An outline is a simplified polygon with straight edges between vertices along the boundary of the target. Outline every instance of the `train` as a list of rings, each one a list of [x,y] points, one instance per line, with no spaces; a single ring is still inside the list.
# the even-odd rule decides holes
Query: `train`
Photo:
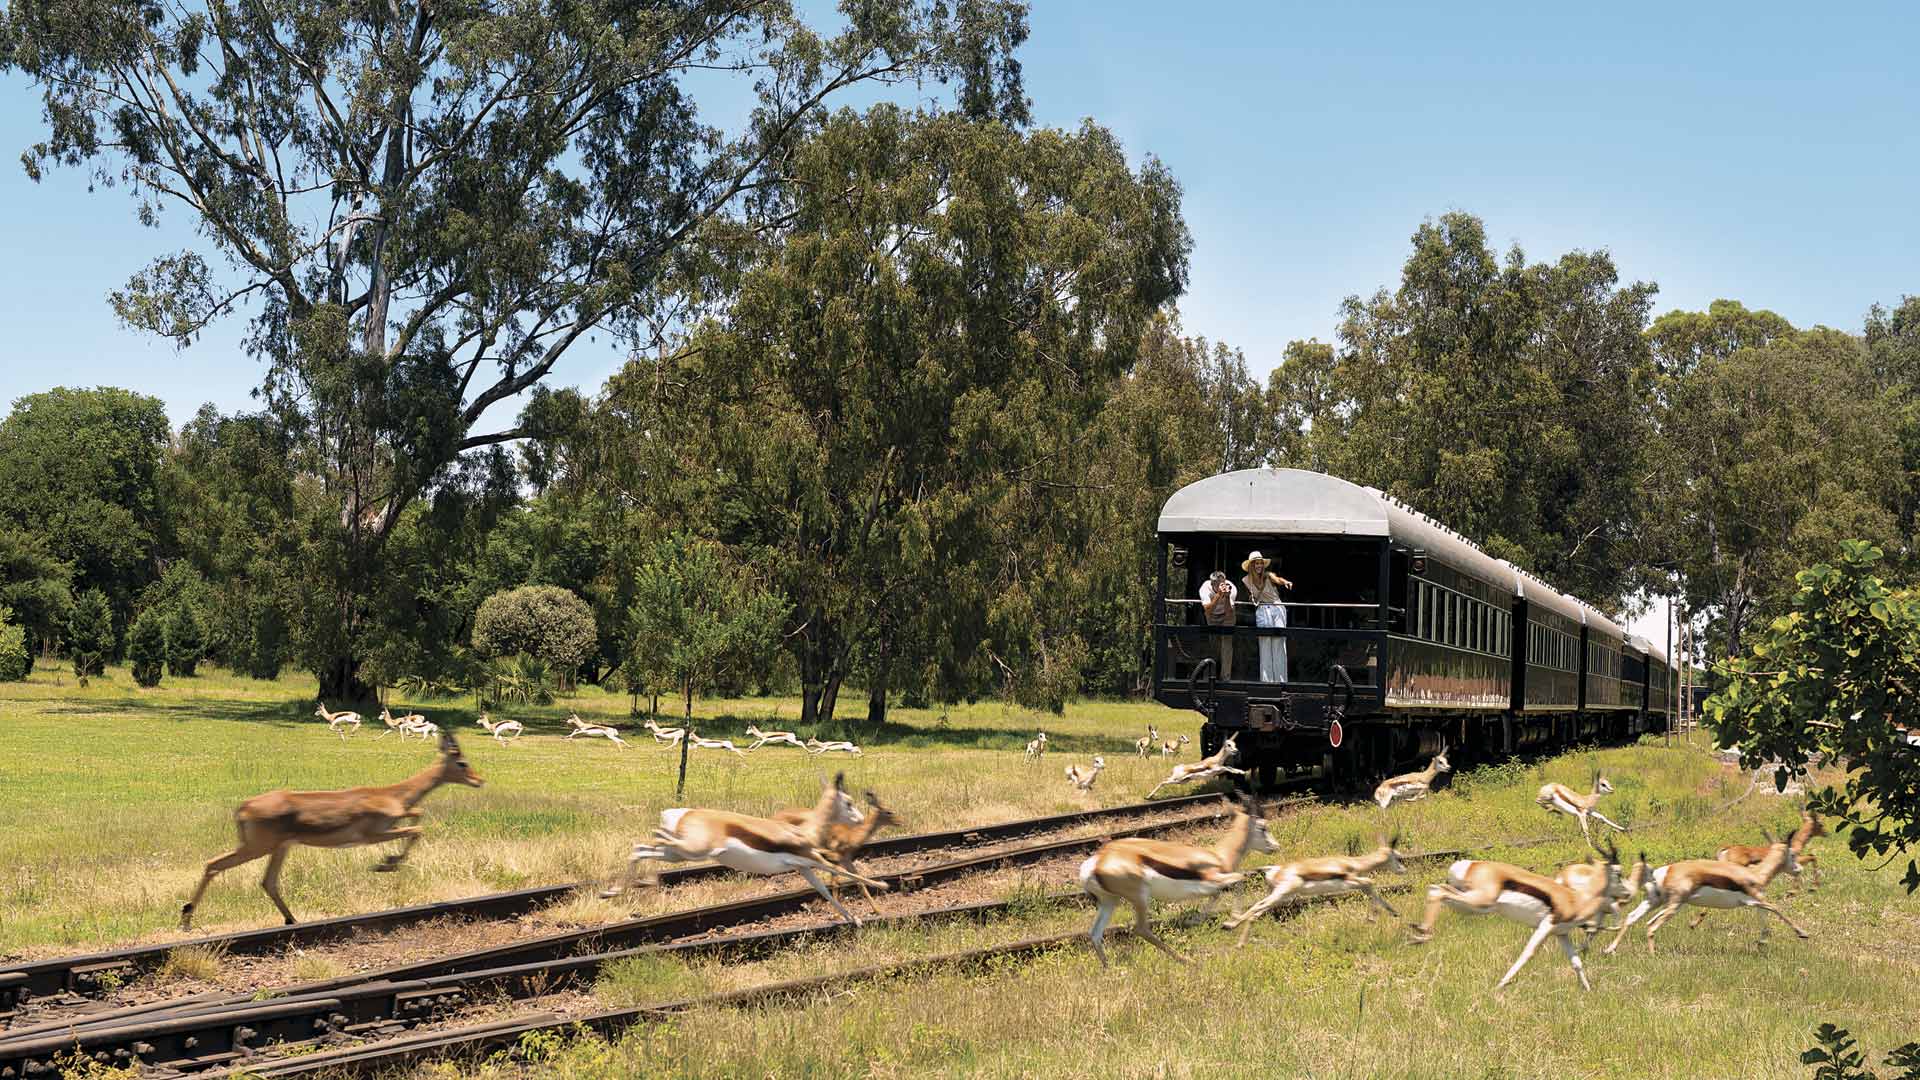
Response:
[[[1358,788],[1445,749],[1455,767],[1583,743],[1622,742],[1665,727],[1671,714],[1671,668],[1662,648],[1632,635],[1596,608],[1559,591],[1383,492],[1316,471],[1258,467],[1216,475],[1180,488],[1164,504],[1158,522],[1158,592],[1152,642],[1154,696],[1161,704],[1202,714],[1201,751],[1211,755],[1233,734],[1240,761],[1262,788],[1300,780]],[[1256,593],[1267,573],[1288,582]]]

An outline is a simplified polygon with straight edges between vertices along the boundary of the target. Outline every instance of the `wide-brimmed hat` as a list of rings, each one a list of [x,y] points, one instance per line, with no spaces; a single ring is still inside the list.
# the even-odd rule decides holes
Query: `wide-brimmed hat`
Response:
[[[1267,559],[1259,550],[1251,551],[1246,560],[1241,564],[1241,568],[1245,571],[1251,572],[1253,568],[1252,564],[1258,562],[1269,565],[1276,560]]]

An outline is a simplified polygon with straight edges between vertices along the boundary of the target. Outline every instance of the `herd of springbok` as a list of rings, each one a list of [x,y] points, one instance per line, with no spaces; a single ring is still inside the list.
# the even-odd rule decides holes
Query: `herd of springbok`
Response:
[[[1648,867],[1644,852],[1623,872],[1618,846],[1609,835],[1603,848],[1591,837],[1590,818],[1624,835],[1628,830],[1596,810],[1613,785],[1596,770],[1586,795],[1557,782],[1541,786],[1535,802],[1550,813],[1576,818],[1594,858],[1566,865],[1551,877],[1505,862],[1461,858],[1450,865],[1444,880],[1427,888],[1423,918],[1408,931],[1414,945],[1430,941],[1443,910],[1503,917],[1531,929],[1523,949],[1494,988],[1506,987],[1548,937],[1556,940],[1584,989],[1592,989],[1581,956],[1612,919],[1618,930],[1605,952],[1612,955],[1631,926],[1645,918],[1647,951],[1654,953],[1654,936],[1684,905],[1700,909],[1695,926],[1713,909],[1756,908],[1764,942],[1775,916],[1802,938],[1809,936],[1761,891],[1783,871],[1797,888],[1803,868],[1814,870],[1808,889],[1819,887],[1817,864],[1806,845],[1825,831],[1819,817],[1804,811],[1798,828],[1778,837],[1765,830],[1765,845],[1727,845],[1710,857]],[[864,813],[844,788],[844,772],[827,782],[815,804],[760,817],[712,808],[665,809],[650,842],[633,846],[620,881],[600,894],[616,898],[639,882],[642,864],[712,861],[753,876],[798,873],[845,920],[857,926],[862,920],[839,902],[839,880],[856,882],[877,914],[873,893],[889,886],[856,870],[856,857],[878,829],[903,822],[870,791]],[[396,784],[331,791],[273,791],[245,801],[235,812],[238,846],[210,861],[180,917],[183,931],[211,881],[222,871],[263,857],[269,860],[261,885],[289,925],[295,921],[277,887],[286,856],[297,846],[344,847],[402,841],[374,870],[395,871],[420,837],[420,802],[439,785],[482,785],[453,736],[416,714],[398,717],[381,710],[387,733],[438,739],[437,762]],[[1248,854],[1279,851],[1257,800],[1245,793],[1213,847],[1132,836],[1107,842],[1079,866],[1077,881],[1098,907],[1088,938],[1103,967],[1108,961],[1103,938],[1121,902],[1134,909],[1133,933],[1182,962],[1188,961],[1150,927],[1153,902],[1206,901],[1202,915],[1250,875],[1239,867]],[[1397,831],[1368,853],[1302,858],[1265,867],[1266,895],[1223,922],[1243,946],[1257,920],[1284,905],[1311,898],[1361,894],[1371,922],[1377,909],[1402,918],[1374,886],[1375,873],[1406,871]],[[742,754],[772,743],[822,753],[859,748],[748,727],[749,751],[649,720],[646,726],[659,745],[689,744]],[[1381,812],[1430,795],[1437,777],[1451,770],[1444,745],[1425,769],[1384,780],[1373,793]],[[1231,736],[1212,754],[1194,764],[1177,764],[1159,788],[1225,775],[1244,777]],[[1068,765],[1065,774],[1075,788],[1089,791],[1107,763],[1097,755],[1090,766]],[[495,722],[483,712],[478,724],[504,744],[524,733],[518,721]],[[599,736],[624,746],[612,728],[569,717],[574,736]],[[1186,739],[1164,743],[1152,728],[1135,746],[1142,757],[1156,746],[1172,757]],[[344,738],[360,717],[319,708],[316,713]],[[1044,731],[1025,748],[1029,761],[1043,758],[1048,741]],[[1642,899],[1623,919],[1620,912],[1638,896]]]
[[[676,746],[684,739],[688,747],[723,751],[743,756],[768,744],[800,748],[812,755],[843,753],[859,758],[864,750],[850,741],[825,741],[813,737],[803,741],[793,732],[761,730],[757,725],[747,724],[746,735],[754,741],[742,751],[730,739],[708,739],[689,727],[663,727],[650,717],[643,725],[659,746]],[[399,732],[402,741],[415,736],[426,742],[436,737],[442,730],[420,713],[395,716],[383,706],[379,717],[387,729],[374,741]],[[586,721],[576,714],[568,714],[569,731],[564,740],[601,738],[620,748],[630,748],[614,725]],[[494,721],[488,712],[481,712],[475,724],[503,745],[510,745],[526,733],[525,725],[516,719]],[[343,740],[358,732],[363,718],[357,713],[349,711],[330,712],[323,703],[317,706],[314,715],[327,723],[329,730]]]

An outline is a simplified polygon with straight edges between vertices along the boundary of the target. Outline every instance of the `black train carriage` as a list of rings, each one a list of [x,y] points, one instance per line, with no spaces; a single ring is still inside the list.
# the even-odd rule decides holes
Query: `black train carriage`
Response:
[[[1210,754],[1229,732],[1266,785],[1285,773],[1361,782],[1423,759],[1446,745],[1455,763],[1584,740],[1629,737],[1664,715],[1664,660],[1597,611],[1484,553],[1451,530],[1381,494],[1328,475],[1292,469],[1253,469],[1210,477],[1175,492],[1161,514],[1160,616],[1155,632],[1155,691],[1162,704],[1203,712],[1202,750]],[[1271,569],[1294,584],[1281,594],[1284,622],[1248,601],[1246,562],[1255,550],[1274,561]],[[1202,587],[1216,570],[1237,588],[1231,623],[1215,625],[1201,606]],[[1655,679],[1662,693],[1649,700]]]

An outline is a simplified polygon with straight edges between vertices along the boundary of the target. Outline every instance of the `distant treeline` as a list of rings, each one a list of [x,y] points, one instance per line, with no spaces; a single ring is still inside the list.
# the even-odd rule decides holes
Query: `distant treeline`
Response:
[[[999,695],[1044,708],[1076,695],[1137,693],[1146,683],[1156,511],[1175,487],[1218,471],[1268,464],[1321,469],[1389,491],[1574,594],[1615,605],[1647,590],[1679,593],[1724,653],[1792,594],[1794,571],[1860,536],[1910,565],[1920,450],[1920,298],[1869,311],[1859,332],[1798,327],[1730,301],[1650,320],[1651,284],[1621,285],[1606,253],[1574,253],[1547,265],[1493,252],[1475,218],[1453,213],[1419,227],[1399,286],[1347,301],[1335,343],[1294,342],[1263,384],[1238,349],[1184,334],[1171,313],[1179,275],[1065,302],[947,275],[939,253],[875,276],[863,255],[826,251],[859,224],[832,221],[757,254],[734,305],[656,355],[638,356],[596,393],[541,392],[523,414],[524,439],[462,452],[367,543],[356,543],[323,431],[276,410],[226,416],[209,407],[173,431],[159,401],[125,389],[59,389],[19,399],[0,427],[0,604],[43,657],[86,647],[121,657],[136,619],[151,610],[190,630],[205,658],[265,678],[290,665],[362,686],[407,682],[424,690],[496,686],[513,675],[474,650],[476,614],[486,597],[528,584],[556,586],[584,599],[594,618],[565,654],[584,680],[669,692],[626,656],[638,581],[689,539],[721,554],[701,572],[780,597],[765,646],[719,679],[734,691],[804,691],[827,720],[843,684],[861,688],[872,717],[891,699],[915,704]],[[1040,251],[1010,252],[1002,272],[1051,289],[1072,273]],[[1154,182],[1114,161],[1115,202],[1145,207]],[[389,434],[382,454],[408,452]]]

